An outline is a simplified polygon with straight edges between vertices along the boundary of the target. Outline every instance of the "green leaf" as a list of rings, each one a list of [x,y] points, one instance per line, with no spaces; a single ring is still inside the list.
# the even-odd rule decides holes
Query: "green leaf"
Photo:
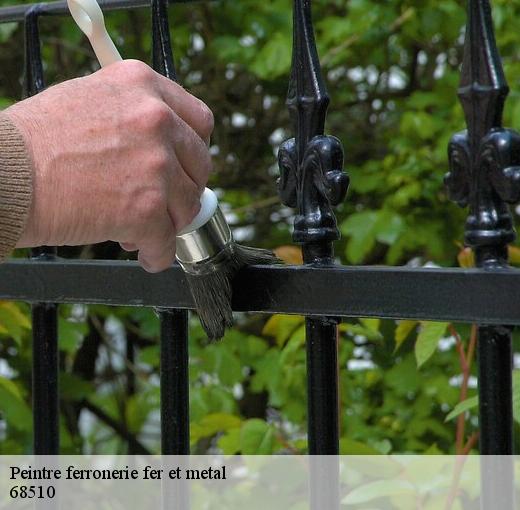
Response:
[[[363,485],[352,490],[342,501],[343,504],[352,505],[366,503],[381,498],[386,498],[409,495],[415,495],[416,493],[414,486],[409,482],[405,480],[393,479],[388,480],[380,480]]]
[[[415,346],[415,352],[418,369],[427,362],[434,353],[440,340],[444,335],[449,323],[443,322],[430,322],[423,321],[420,325],[420,331]]]
[[[291,365],[288,364],[289,360],[293,360],[298,359],[299,353],[302,353],[305,342],[305,326],[303,323],[291,336],[289,340],[283,349],[280,357],[280,361],[281,365],[286,367]]]
[[[232,386],[243,379],[242,365],[234,352],[232,352],[230,346],[224,343],[217,345],[211,345],[206,347],[202,353],[203,361],[202,369],[209,373],[216,374],[223,385]]]
[[[256,371],[253,377],[251,385],[252,391],[258,393],[264,390],[272,391],[280,376],[282,368],[281,360],[281,352],[277,349],[270,349],[258,362],[255,367]]]
[[[286,33],[277,32],[257,54],[255,59],[250,69],[259,77],[263,79],[272,79],[283,75],[287,75],[290,69],[292,54],[292,49],[291,36],[290,32]]]
[[[352,263],[358,263],[362,262],[365,256],[369,254],[377,241],[383,244],[393,245],[405,229],[405,223],[402,217],[395,212],[388,209],[377,211],[366,210],[349,216],[341,225],[341,230],[344,235],[351,237],[347,245],[346,255]]]
[[[66,372],[61,372],[59,381],[60,387],[60,397],[69,401],[78,401],[89,396],[94,390],[94,385],[90,382],[84,380],[73,374]]]
[[[373,329],[373,324],[372,327],[365,327],[360,324],[343,323],[339,325],[339,330],[342,332],[347,332],[352,336],[356,335],[360,335],[366,337],[370,341],[380,341],[384,339],[384,337],[377,329]]]
[[[16,30],[18,27],[18,23],[14,22],[10,22],[12,23],[4,23],[0,24],[0,42],[4,43],[4,42],[8,41],[11,36]]]
[[[240,44],[239,39],[233,36],[224,35],[213,38],[211,45],[211,51],[215,52],[222,61],[229,62],[234,62],[247,64],[250,61],[255,57],[258,50],[257,45],[246,47]]]
[[[142,391],[126,399],[125,406],[125,417],[128,428],[130,432],[137,434],[141,431],[151,412],[158,406],[159,400],[159,389],[156,387],[152,387],[146,391]]]
[[[383,210],[378,212],[378,219],[374,226],[375,235],[378,242],[384,244],[391,245],[396,242],[400,235],[405,230],[405,224],[403,218],[398,214],[389,210]]]
[[[58,328],[58,335],[59,347],[64,351],[72,354],[76,352],[89,330],[89,328],[86,322],[82,322],[74,321],[59,317]]]
[[[431,115],[420,111],[410,111],[403,114],[401,122],[401,133],[406,137],[417,140],[417,139],[424,140],[430,139],[434,136],[439,127]]]
[[[478,406],[479,402],[478,395],[467,399],[462,402],[458,403],[453,410],[449,413],[445,419],[445,423],[452,420],[461,414],[474,408]]]
[[[363,443],[347,438],[340,438],[340,455],[380,455],[379,451]]]
[[[304,318],[302,316],[277,314],[270,317],[269,319],[263,327],[262,334],[276,338],[277,345],[283,346],[285,343],[299,326],[304,322]]]
[[[202,387],[196,386],[190,388],[190,415],[192,420],[196,422],[202,419],[205,415],[213,413],[221,413],[232,414],[237,412],[236,403],[232,393],[219,385],[217,386],[210,385]]]
[[[133,316],[138,322],[139,324],[140,333],[146,338],[153,339],[158,337],[160,332],[160,321],[155,311],[151,309],[147,308],[139,308],[134,311]]]
[[[394,354],[399,349],[406,339],[410,333],[414,330],[418,323],[417,321],[409,320],[403,320],[399,321],[397,327],[395,331],[395,345]]]
[[[2,301],[0,303],[0,325],[2,328],[2,332],[5,332],[13,338],[18,345],[21,345],[23,331],[31,329],[31,324],[29,320],[22,312],[16,304],[12,302]]]
[[[268,455],[272,453],[275,441],[274,432],[273,428],[269,424],[262,420],[258,419],[250,419],[245,422],[241,428],[240,445],[240,450],[243,455]]]
[[[221,449],[224,455],[232,455],[237,454],[240,450],[241,432],[239,428],[237,429],[232,429],[227,432],[220,437],[217,442],[218,447]]]
[[[206,437],[211,437],[218,433],[240,428],[242,422],[240,418],[234,415],[223,413],[215,413],[204,416],[199,422],[191,424],[190,432],[190,436],[195,442]]]
[[[513,373],[513,412],[515,421],[520,424],[520,370],[514,370]]]
[[[157,345],[153,345],[144,348],[139,351],[139,359],[141,363],[147,364],[153,367],[159,367],[160,361],[160,347]]]
[[[32,427],[32,414],[29,405],[25,402],[17,385],[12,381],[4,377],[0,377],[0,413],[11,427],[19,430],[30,431]]]
[[[379,332],[380,327],[381,323],[381,319],[373,318],[361,318],[360,317],[359,322],[365,326],[366,328],[375,332]]]
[[[355,264],[363,262],[364,257],[373,249],[376,239],[376,234],[374,228],[378,220],[378,214],[374,211],[363,211],[349,216],[341,225],[341,232],[350,238],[347,244],[346,254],[349,261]]]

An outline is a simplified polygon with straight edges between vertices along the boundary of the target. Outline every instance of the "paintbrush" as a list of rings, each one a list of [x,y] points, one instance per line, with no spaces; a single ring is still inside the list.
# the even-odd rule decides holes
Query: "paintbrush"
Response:
[[[206,188],[201,197],[201,210],[192,222],[176,235],[176,258],[184,271],[202,325],[210,340],[220,339],[224,334],[226,327],[231,327],[233,323],[232,305],[232,281],[237,272],[244,266],[256,264],[276,264],[281,262],[271,251],[243,246],[235,242],[230,228],[218,204],[218,199],[213,191]],[[106,30],[103,14],[96,0],[67,0],[68,6],[73,18],[89,40],[101,66],[106,66],[123,59],[122,58]]]

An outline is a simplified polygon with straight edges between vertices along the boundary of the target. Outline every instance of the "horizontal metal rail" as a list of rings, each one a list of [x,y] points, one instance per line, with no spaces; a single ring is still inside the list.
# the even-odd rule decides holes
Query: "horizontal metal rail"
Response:
[[[375,317],[395,319],[441,320],[485,324],[520,325],[520,270],[510,269],[411,268],[405,267],[336,267],[288,266],[272,267],[257,266],[244,269],[237,276],[234,283],[234,311],[297,314],[312,316]],[[182,270],[177,266],[159,274],[148,274],[134,261],[91,261],[85,260],[29,261],[16,259],[0,264],[0,298],[30,302],[85,303],[190,309],[194,305]]]
[[[24,21],[27,12],[38,5],[38,11],[40,15],[70,15],[66,1],[55,1],[52,2],[11,6],[0,8],[0,23],[13,22],[20,22]],[[150,6],[150,0],[100,0],[98,1],[103,11],[119,10],[126,9],[146,7]],[[200,2],[201,0],[170,0],[170,3],[189,3]],[[214,0],[204,0],[205,1],[216,1]]]

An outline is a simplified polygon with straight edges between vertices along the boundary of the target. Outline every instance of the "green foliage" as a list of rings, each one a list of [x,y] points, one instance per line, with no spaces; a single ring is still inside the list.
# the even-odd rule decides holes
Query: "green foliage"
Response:
[[[24,315],[18,306],[14,303],[2,301],[0,304],[0,334],[3,334],[11,338],[19,345],[21,344],[23,332],[31,328],[30,322],[26,315]]]
[[[434,353],[440,340],[443,336],[448,325],[447,323],[425,322],[421,322],[420,331],[415,346],[415,353],[418,367],[421,367]]]
[[[466,412],[477,407],[479,402],[478,400],[478,396],[474,396],[457,404],[453,410],[446,416],[446,421],[449,421]]]
[[[441,181],[447,169],[446,150],[450,135],[464,128],[463,115],[456,96],[462,50],[461,36],[465,20],[464,3],[458,0],[316,0],[312,2],[319,51],[331,99],[326,131],[342,139],[351,186],[346,202],[337,208],[338,225],[344,237],[335,246],[342,264],[434,264],[469,267],[474,263],[471,252],[459,250],[466,213],[448,200]],[[291,136],[292,127],[284,104],[291,61],[291,1],[223,0],[218,2],[172,5],[172,35],[181,83],[213,109],[217,125],[212,140],[215,171],[209,184],[219,189],[237,234],[250,244],[274,248],[281,247],[288,262],[299,263],[301,254],[290,250],[292,214],[275,197],[276,152],[281,141]],[[466,351],[472,333],[467,325],[394,320],[362,319],[345,321],[339,328],[341,453],[359,454],[399,452],[455,453],[455,423],[464,416],[467,436],[477,431],[475,385],[471,383],[465,398],[461,398],[461,360],[452,336],[454,327]],[[305,325],[302,317],[239,315],[234,329],[218,344],[209,344],[194,316],[190,323],[190,402],[192,451],[199,454],[217,449],[225,453],[305,452],[307,448]],[[62,452],[127,453],[129,435],[153,453],[159,449],[159,321],[153,310],[136,307],[61,306],[59,324]],[[29,306],[0,302],[0,415],[0,453],[23,453],[31,450],[31,360]],[[40,24],[48,84],[93,72],[97,67],[87,41],[69,19],[44,17]],[[109,12],[105,18],[125,57],[149,60],[151,42],[149,13],[142,9],[130,12]],[[6,106],[19,98],[23,40],[22,26],[9,24],[0,26],[1,60],[0,105]],[[520,35],[515,22],[520,16],[519,1],[496,0],[493,5],[499,44],[510,84],[520,83],[520,65],[516,58]],[[60,248],[63,257],[128,258],[115,244],[107,243],[89,248]],[[505,113],[505,121],[514,128],[520,124],[520,90],[514,86]],[[520,416],[520,378],[515,371],[515,417]],[[519,248],[513,247],[512,260],[520,263]],[[474,362],[467,376],[476,375]]]

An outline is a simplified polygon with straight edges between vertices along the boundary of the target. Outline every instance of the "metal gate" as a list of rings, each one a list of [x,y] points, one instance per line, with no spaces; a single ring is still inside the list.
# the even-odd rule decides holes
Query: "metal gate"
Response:
[[[294,32],[293,63],[287,103],[293,121],[295,138],[284,143],[279,151],[281,201],[297,210],[293,241],[302,244],[305,264],[299,267],[250,267],[240,272],[234,284],[234,310],[306,315],[309,453],[314,454],[338,454],[338,395],[337,326],[341,317],[370,317],[460,321],[479,324],[480,453],[485,454],[512,454],[512,326],[520,324],[520,272],[508,266],[507,245],[516,239],[508,204],[520,199],[520,134],[502,127],[501,116],[508,90],[495,42],[489,0],[468,0],[468,21],[461,83],[458,93],[466,116],[467,130],[454,135],[449,145],[450,172],[445,180],[452,199],[469,207],[465,241],[476,253],[477,269],[460,269],[389,267],[346,267],[334,265],[333,244],[340,237],[332,207],[344,200],[349,180],[342,170],[343,156],[340,141],[324,134],[324,123],[329,100],[321,72],[313,34],[310,0],[294,0]],[[33,249],[31,260],[14,260],[0,265],[0,298],[33,303],[34,452],[38,454],[59,453],[57,311],[58,303],[91,303],[155,307],[161,320],[161,404],[162,454],[189,454],[188,310],[194,306],[181,270],[176,266],[156,276],[145,273],[135,262],[66,260],[58,258],[54,248]],[[31,95],[44,89],[38,23],[43,17],[69,15],[65,2],[0,8],[0,22],[24,22],[26,39],[25,56],[26,94]],[[167,0],[152,0],[153,38],[153,67],[159,72],[170,74],[174,66],[170,48]],[[150,5],[144,0],[101,0],[103,10],[143,8]]]

